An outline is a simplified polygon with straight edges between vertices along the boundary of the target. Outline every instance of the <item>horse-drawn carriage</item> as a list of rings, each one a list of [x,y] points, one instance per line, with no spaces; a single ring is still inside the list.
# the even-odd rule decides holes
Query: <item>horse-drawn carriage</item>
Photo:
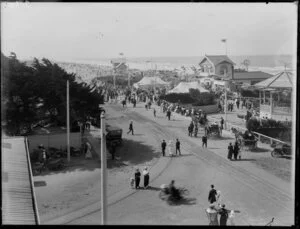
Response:
[[[217,123],[214,123],[210,124],[207,128],[207,135],[210,136],[214,135],[220,137],[221,134],[219,125]]]
[[[247,150],[251,150],[249,151],[256,149],[257,147],[258,138],[252,133],[250,131],[246,130],[244,133],[235,129],[236,128],[232,128],[232,130],[235,135],[236,141],[238,142],[241,149],[245,148]]]

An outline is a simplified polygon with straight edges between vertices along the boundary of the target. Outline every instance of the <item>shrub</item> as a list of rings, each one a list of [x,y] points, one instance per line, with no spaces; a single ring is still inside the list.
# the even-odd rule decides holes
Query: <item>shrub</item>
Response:
[[[246,123],[246,128],[250,131],[255,131],[260,127],[260,123],[256,118],[253,118],[249,119]]]
[[[241,96],[244,97],[259,97],[259,91],[257,90],[249,90],[241,89]]]

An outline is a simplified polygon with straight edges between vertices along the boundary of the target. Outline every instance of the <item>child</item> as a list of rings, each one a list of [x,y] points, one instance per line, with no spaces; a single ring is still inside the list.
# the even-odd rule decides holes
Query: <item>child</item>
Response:
[[[131,188],[134,188],[135,179],[132,177],[131,176],[130,181]]]

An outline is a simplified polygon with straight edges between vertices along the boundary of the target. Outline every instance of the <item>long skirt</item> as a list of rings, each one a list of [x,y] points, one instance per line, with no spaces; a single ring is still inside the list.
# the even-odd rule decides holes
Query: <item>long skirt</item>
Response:
[[[146,188],[149,184],[149,174],[145,175],[144,176],[144,187]]]

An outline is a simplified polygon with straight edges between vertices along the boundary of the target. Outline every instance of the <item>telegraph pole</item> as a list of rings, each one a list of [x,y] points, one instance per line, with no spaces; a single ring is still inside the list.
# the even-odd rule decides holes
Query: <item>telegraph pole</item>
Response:
[[[69,105],[69,80],[67,80],[67,90],[66,94],[67,92],[66,98],[67,96],[67,158],[69,164],[70,161],[70,120]]]
[[[225,131],[227,127],[227,89],[225,85],[225,103],[224,107],[225,117]]]
[[[105,124],[105,117],[104,112],[101,112],[100,116],[101,126],[100,132],[101,140],[101,221],[102,225],[106,225],[107,221],[107,208],[106,189],[106,183],[107,177],[106,170],[106,162],[107,164],[106,157],[106,144]]]

